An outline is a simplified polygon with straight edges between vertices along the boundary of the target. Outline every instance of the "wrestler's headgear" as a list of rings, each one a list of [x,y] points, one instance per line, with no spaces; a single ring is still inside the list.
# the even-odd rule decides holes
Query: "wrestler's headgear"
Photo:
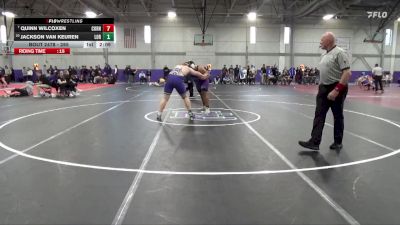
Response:
[[[194,62],[190,60],[190,61],[185,62],[185,64],[193,69],[196,69],[196,66]]]

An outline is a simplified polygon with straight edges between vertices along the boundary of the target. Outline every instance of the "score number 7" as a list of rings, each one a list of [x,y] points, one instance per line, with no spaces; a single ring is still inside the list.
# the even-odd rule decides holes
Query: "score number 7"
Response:
[[[114,32],[114,24],[103,24],[103,31],[101,32]]]

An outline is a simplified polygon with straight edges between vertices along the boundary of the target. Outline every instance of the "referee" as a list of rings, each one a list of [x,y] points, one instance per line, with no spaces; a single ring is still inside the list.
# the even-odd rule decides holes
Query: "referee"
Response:
[[[383,70],[381,66],[380,68],[378,64],[375,64],[375,66],[372,70],[373,77],[375,85],[375,93],[377,93],[378,89],[378,83],[382,94],[384,92],[382,82]]]
[[[320,83],[318,93],[316,97],[316,106],[311,137],[308,141],[298,141],[300,146],[313,150],[319,150],[319,147],[325,122],[326,115],[330,107],[334,118],[334,143],[330,145],[330,149],[334,150],[338,150],[342,149],[342,144],[344,125],[343,106],[348,90],[347,84],[351,75],[349,58],[346,52],[342,49],[336,46],[335,37],[332,32],[326,32],[321,38],[320,45],[321,49],[327,50],[322,55],[319,65],[320,71]]]

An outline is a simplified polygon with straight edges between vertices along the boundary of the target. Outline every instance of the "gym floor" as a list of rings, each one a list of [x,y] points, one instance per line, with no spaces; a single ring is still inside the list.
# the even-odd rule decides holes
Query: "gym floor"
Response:
[[[297,144],[298,140],[309,140],[315,106],[316,86],[213,86],[210,90],[211,115],[202,114],[200,99],[196,91],[192,103],[197,118],[193,122],[187,119],[181,98],[174,92],[163,116],[163,124],[155,120],[162,88],[139,85],[131,86],[119,85],[84,92],[76,98],[58,99],[36,98],[9,98],[0,100],[0,224],[400,224],[400,190],[400,143],[399,139],[400,119],[400,87],[387,87],[384,94],[377,94],[352,86],[345,104],[345,134],[342,151],[328,150],[333,140],[332,115],[329,111],[319,152],[307,152]]]

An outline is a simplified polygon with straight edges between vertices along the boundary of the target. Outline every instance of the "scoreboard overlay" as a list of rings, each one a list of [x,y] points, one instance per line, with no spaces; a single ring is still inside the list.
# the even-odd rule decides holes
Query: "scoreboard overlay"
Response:
[[[15,18],[14,25],[14,54],[70,54],[70,48],[109,48],[114,46],[115,35],[114,18]]]

